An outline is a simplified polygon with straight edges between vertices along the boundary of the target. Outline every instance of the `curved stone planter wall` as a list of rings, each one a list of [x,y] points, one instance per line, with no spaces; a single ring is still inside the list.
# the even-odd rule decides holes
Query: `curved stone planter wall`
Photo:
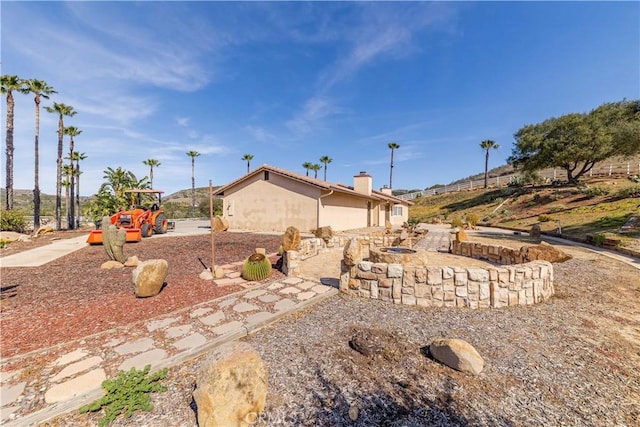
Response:
[[[525,264],[497,267],[480,268],[446,267],[420,267],[397,264],[374,263],[367,261],[360,261],[357,265],[347,266],[343,261],[340,282],[340,290],[351,295],[391,302],[398,304],[445,307],[496,308],[510,306],[535,304],[546,300],[554,294],[552,264],[546,261],[536,261]]]

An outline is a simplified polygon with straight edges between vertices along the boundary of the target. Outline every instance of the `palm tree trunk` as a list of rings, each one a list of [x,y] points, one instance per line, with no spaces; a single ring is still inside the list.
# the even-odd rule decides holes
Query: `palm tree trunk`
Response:
[[[192,160],[192,184],[191,199],[192,208],[191,210],[192,218],[195,218],[195,157],[193,157]]]
[[[250,161],[247,161],[247,175],[250,171]]]
[[[486,149],[485,164],[484,183],[484,188],[486,189],[488,186],[488,172],[489,152],[489,148]]]
[[[69,157],[70,161],[70,198],[69,209],[67,213],[68,221],[68,229],[75,229],[75,178],[73,157],[74,141],[73,136],[71,136],[70,141],[70,153]]]
[[[57,230],[62,229],[61,216],[62,190],[62,163],[63,141],[64,124],[63,123],[62,114],[59,118],[58,133],[57,162],[57,166],[56,195],[56,204],[55,208],[56,226]]]
[[[390,175],[389,188],[392,189],[392,177],[394,164],[393,159],[394,161],[394,149],[392,149],[391,152],[391,156],[390,171]]]
[[[326,183],[327,177],[327,165],[325,162],[324,169],[324,180]]]
[[[79,197],[80,191],[80,175],[79,160],[77,160],[76,163],[76,178],[76,212],[77,218],[76,223],[79,229],[80,225],[80,195]]]
[[[14,134],[14,99],[11,91],[7,91],[7,106],[6,155],[6,198],[5,200],[6,210],[13,210],[13,205],[14,194],[13,191],[13,175],[14,153],[13,132]]]
[[[34,210],[34,232],[38,230],[41,224],[40,215],[40,204],[39,173],[39,110],[40,100],[37,95],[35,99],[36,109],[36,129],[34,145],[34,188],[33,192]]]

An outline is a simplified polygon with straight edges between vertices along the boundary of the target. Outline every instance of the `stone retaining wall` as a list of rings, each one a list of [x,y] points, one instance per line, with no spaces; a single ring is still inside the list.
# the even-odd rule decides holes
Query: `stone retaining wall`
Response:
[[[490,245],[481,243],[465,241],[459,241],[452,238],[451,251],[452,254],[485,260],[503,265],[508,264],[519,264],[534,261],[527,258],[527,253],[521,249],[516,249],[495,245]]]
[[[529,305],[544,301],[554,294],[552,264],[546,261],[536,261],[524,264],[499,267],[478,268],[474,267],[420,267],[397,264],[374,263],[367,261],[361,261],[353,266],[347,266],[343,261],[340,282],[340,290],[351,295],[391,302],[398,304],[444,307],[495,308],[518,305]]]

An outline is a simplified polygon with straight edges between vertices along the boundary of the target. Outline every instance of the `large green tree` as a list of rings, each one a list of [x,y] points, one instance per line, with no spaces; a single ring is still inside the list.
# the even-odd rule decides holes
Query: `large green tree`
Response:
[[[250,171],[250,163],[254,156],[250,154],[244,154],[244,156],[240,159],[247,162],[247,175]]]
[[[13,209],[13,176],[14,154],[15,149],[13,141],[14,129],[14,113],[15,101],[13,95],[13,91],[25,94],[29,92],[25,85],[25,81],[14,75],[2,75],[0,79],[1,85],[1,93],[6,96],[6,103],[7,105],[6,116],[6,193],[5,206],[7,210]]]
[[[195,158],[201,155],[200,154],[200,153],[196,151],[192,150],[186,153],[191,159],[192,171],[192,177],[191,182],[192,180],[191,201],[192,202],[191,207],[192,217],[195,217],[195,207],[196,203],[195,196]]]
[[[484,140],[480,143],[480,147],[485,150],[485,161],[484,184],[484,188],[488,188],[488,169],[489,157],[489,153],[491,149],[499,149],[499,144],[492,140]]]
[[[614,156],[628,156],[640,152],[640,100],[624,100],[619,102],[606,103],[587,113],[572,113],[548,119],[541,123],[526,125],[513,135],[516,141],[508,162],[528,172],[550,167],[558,167],[566,170],[569,183],[575,183],[597,163]]]
[[[120,210],[127,210],[133,201],[127,197],[124,190],[133,189],[149,189],[150,187],[147,177],[138,180],[133,172],[126,170],[121,167],[114,168],[108,167],[104,172],[103,179],[107,180],[100,186],[98,193],[93,196],[91,201],[87,203],[86,210],[89,216],[95,221],[101,219],[104,215],[108,216],[112,215]]]
[[[161,164],[158,160],[151,158],[143,161],[143,164],[150,167],[150,172],[149,176],[151,188],[153,188],[153,175],[154,167],[159,167]]]
[[[64,133],[70,137],[69,150],[69,156],[70,178],[70,194],[71,202],[69,205],[69,209],[67,212],[67,221],[69,229],[76,229],[75,218],[75,202],[74,204],[75,196],[75,162],[73,161],[73,157],[75,141],[75,137],[81,134],[83,132],[74,126],[69,126],[64,128]]]
[[[42,80],[33,79],[25,81],[26,88],[34,95],[35,111],[35,129],[34,152],[34,188],[33,192],[34,214],[34,231],[38,230],[40,226],[40,212],[41,202],[39,182],[39,138],[40,116],[40,109],[41,99],[49,99],[49,95],[57,93],[54,89]]]
[[[392,143],[388,143],[388,148],[392,149],[391,150],[390,172],[389,188],[392,189],[392,181],[394,162],[394,151],[399,148],[400,148],[400,145],[394,142],[390,142]]]
[[[57,162],[56,183],[56,204],[55,209],[56,225],[57,229],[61,229],[61,184],[62,174],[63,152],[64,120],[64,116],[73,117],[76,113],[72,107],[61,103],[54,102],[53,106],[48,106],[44,108],[49,112],[58,115],[58,132]]]
[[[324,181],[328,180],[327,179],[327,165],[332,162],[333,159],[328,156],[325,155],[320,158],[320,162],[324,164]]]

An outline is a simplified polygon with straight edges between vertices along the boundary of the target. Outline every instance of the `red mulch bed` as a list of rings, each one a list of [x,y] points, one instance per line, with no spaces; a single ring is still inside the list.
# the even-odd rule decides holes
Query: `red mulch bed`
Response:
[[[209,265],[211,257],[211,240],[209,235],[184,237],[152,238],[125,246],[125,256],[137,255],[140,260],[165,259],[170,263],[165,286],[159,295],[151,298],[137,299],[133,292],[131,268],[104,270],[99,267],[108,259],[102,246],[87,247],[39,267],[11,268],[0,268],[0,332],[1,336],[0,357],[5,358],[70,341],[131,323],[152,318],[241,290],[240,285],[218,287],[210,281],[200,279],[199,275],[204,269],[198,258]],[[240,261],[250,255],[256,247],[265,247],[268,253],[277,251],[281,237],[251,233],[221,233],[216,236],[216,265],[222,265]],[[281,273],[274,270],[273,278],[282,277]],[[20,252],[17,242],[14,250]]]

